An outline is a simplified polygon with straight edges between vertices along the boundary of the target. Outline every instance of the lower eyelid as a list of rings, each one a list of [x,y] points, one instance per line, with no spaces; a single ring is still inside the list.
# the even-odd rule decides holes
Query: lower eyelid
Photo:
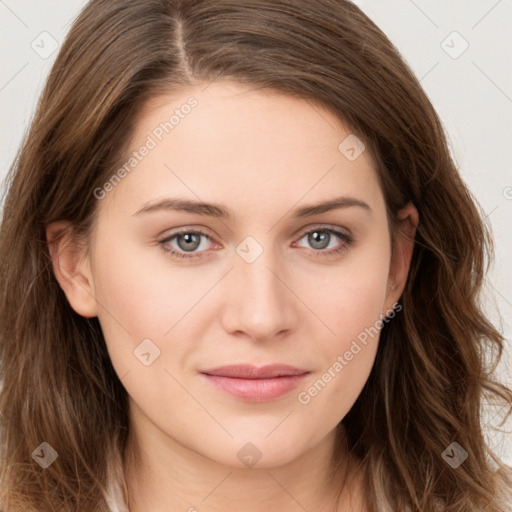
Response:
[[[191,230],[189,231],[184,231],[176,233],[166,237],[158,242],[160,245],[164,246],[181,235],[186,234],[194,234],[206,238],[215,244],[216,243],[212,237],[206,233]],[[203,251],[187,253],[186,251],[180,250],[171,246],[170,245],[171,249],[163,249],[169,252],[188,254],[201,254],[207,251]]]
[[[317,228],[304,233],[297,240],[299,241],[307,235],[316,231],[328,232],[331,236],[333,235],[339,239],[338,243],[335,247],[320,249],[309,248],[302,246],[298,246],[304,250],[308,250],[315,257],[325,257],[325,258],[338,256],[342,251],[347,250],[354,240],[352,236],[346,233],[340,232],[336,230],[330,229],[319,229]]]
[[[310,250],[319,255],[325,254],[326,255],[333,254],[349,245],[353,242],[353,238],[350,234],[330,228],[315,227],[301,234],[296,240],[299,241],[307,235],[317,231],[326,232],[339,238],[341,242],[341,246],[327,250],[318,250],[312,249]],[[194,234],[199,235],[208,239],[214,244],[220,245],[208,234],[200,231],[189,230],[191,231],[183,231],[170,235],[159,242],[163,247],[172,240],[183,234]],[[171,246],[171,249],[162,248],[165,251],[179,258],[201,258],[203,254],[209,252],[208,250],[187,253],[186,251],[177,249]]]

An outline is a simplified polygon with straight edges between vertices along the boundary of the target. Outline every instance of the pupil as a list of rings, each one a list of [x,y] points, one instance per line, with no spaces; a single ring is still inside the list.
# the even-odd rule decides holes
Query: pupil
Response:
[[[185,239],[186,243],[192,243],[192,246],[189,245],[184,247],[178,242],[181,248],[185,250],[192,250],[197,248],[200,242],[199,237],[198,235],[194,234],[186,234],[181,237]],[[180,237],[177,239],[180,240]]]
[[[325,232],[316,232],[316,231],[310,234],[310,242],[312,246],[318,249],[320,249],[325,248],[328,244],[328,242],[329,234]],[[323,243],[327,240],[327,244]]]

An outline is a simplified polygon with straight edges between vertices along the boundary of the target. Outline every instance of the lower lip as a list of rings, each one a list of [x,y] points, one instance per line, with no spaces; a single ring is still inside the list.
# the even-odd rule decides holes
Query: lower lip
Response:
[[[263,402],[278,398],[295,389],[308,374],[308,372],[300,375],[287,376],[283,376],[272,378],[250,379],[235,378],[203,374],[216,388],[226,392],[236,397],[247,401],[256,402]]]

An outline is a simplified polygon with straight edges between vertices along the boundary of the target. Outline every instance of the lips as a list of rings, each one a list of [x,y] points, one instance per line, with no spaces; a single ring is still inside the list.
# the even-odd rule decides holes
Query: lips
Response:
[[[288,365],[277,364],[260,367],[249,365],[232,365],[219,367],[202,371],[201,373],[215,388],[245,401],[256,402],[268,401],[283,396],[298,386],[299,383],[311,372]]]
[[[291,366],[282,364],[275,364],[261,367],[257,367],[250,365],[230,365],[202,371],[202,373],[214,376],[220,376],[233,378],[250,379],[258,379],[273,378],[283,376],[293,376],[308,373],[308,371]]]

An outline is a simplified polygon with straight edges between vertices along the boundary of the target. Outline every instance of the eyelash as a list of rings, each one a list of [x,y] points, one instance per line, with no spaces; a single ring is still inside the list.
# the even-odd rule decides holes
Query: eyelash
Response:
[[[309,234],[316,232],[325,232],[336,235],[339,238],[345,242],[339,247],[328,251],[324,250],[312,250],[316,257],[333,257],[340,254],[348,249],[350,245],[354,242],[354,237],[344,232],[335,229],[319,226],[301,234],[298,240]],[[193,234],[211,238],[208,234],[200,230],[184,229],[164,238],[158,242],[162,249],[171,256],[181,259],[192,259],[201,258],[204,256],[198,256],[199,253],[191,253],[189,254],[172,249],[168,249],[166,245],[168,242],[177,237],[184,234]]]

